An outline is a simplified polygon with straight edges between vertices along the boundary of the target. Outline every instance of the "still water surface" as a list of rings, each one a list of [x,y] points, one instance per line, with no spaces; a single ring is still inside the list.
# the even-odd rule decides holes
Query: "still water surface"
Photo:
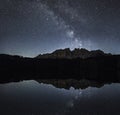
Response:
[[[100,88],[95,88],[89,87],[85,89],[74,89],[72,86],[69,90],[62,88],[62,89],[54,87],[53,85],[43,84],[33,80],[29,80],[31,81],[25,81],[17,83],[0,84],[0,115],[120,115],[120,84],[116,84],[106,85]]]

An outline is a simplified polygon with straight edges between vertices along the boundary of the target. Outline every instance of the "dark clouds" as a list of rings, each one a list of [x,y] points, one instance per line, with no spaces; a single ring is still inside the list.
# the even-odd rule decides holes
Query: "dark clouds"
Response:
[[[40,53],[50,52],[56,49],[61,48],[69,47],[73,49],[73,48],[78,47],[84,47],[90,50],[97,49],[101,49],[107,52],[116,53],[120,53],[120,45],[119,47],[120,39],[120,32],[119,34],[120,26],[120,2],[117,0],[16,0],[1,0],[0,3],[0,53],[7,53],[18,54],[26,56],[34,56]]]

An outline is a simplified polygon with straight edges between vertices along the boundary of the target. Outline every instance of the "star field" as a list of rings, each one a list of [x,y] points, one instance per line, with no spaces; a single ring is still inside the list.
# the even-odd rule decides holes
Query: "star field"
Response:
[[[120,39],[120,31],[119,33],[120,27],[120,4],[119,0],[16,0],[1,0],[0,3],[0,53],[5,53],[17,55],[30,56],[35,56],[41,53],[51,52],[57,49],[62,48],[68,48],[68,47],[72,49],[77,48],[85,48],[89,50],[93,50],[100,49],[106,52],[115,53],[120,53],[120,45],[119,47]]]

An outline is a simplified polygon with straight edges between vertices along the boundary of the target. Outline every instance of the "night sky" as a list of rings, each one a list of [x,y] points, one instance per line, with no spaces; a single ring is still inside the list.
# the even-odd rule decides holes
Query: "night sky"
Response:
[[[68,48],[72,49],[77,48],[85,48],[89,50],[93,50],[100,49],[106,52],[109,52],[114,54],[119,53],[120,55],[120,0],[0,0],[0,53],[4,53],[16,55],[29,56],[35,56],[41,53],[48,53],[60,48],[65,49],[63,48]]]

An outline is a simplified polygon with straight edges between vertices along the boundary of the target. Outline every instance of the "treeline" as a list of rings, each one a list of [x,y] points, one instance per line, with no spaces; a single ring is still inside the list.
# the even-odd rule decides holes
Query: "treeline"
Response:
[[[119,82],[120,80],[120,57],[119,55],[109,56],[104,56],[91,58],[83,59],[78,58],[74,59],[44,59],[28,58],[24,58],[19,56],[1,55],[0,56],[0,74],[1,72],[0,78],[0,82],[13,81],[17,81],[27,79],[71,79],[69,78],[76,79],[85,79],[94,81],[105,82]]]

